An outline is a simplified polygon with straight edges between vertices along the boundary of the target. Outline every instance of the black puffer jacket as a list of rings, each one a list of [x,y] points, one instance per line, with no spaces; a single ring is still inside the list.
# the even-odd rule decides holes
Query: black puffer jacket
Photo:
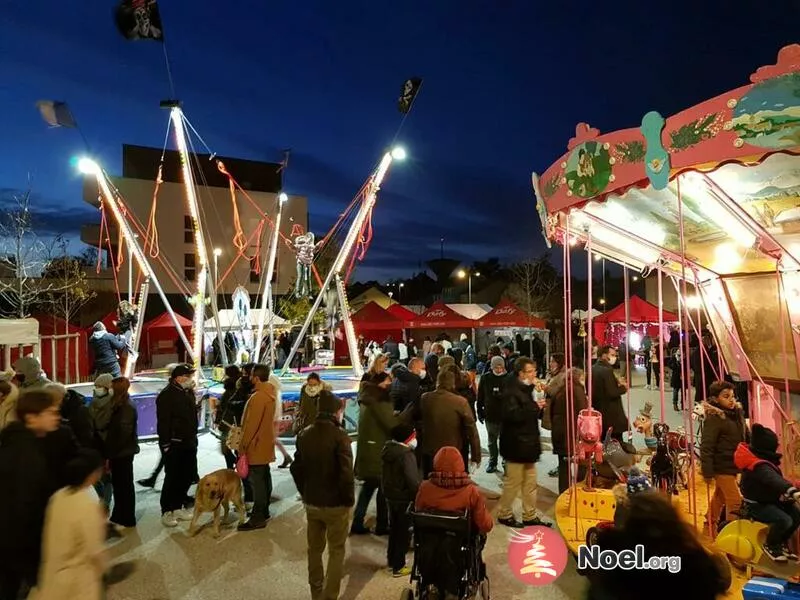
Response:
[[[130,399],[126,398],[120,403],[115,397],[115,403],[109,423],[105,446],[107,459],[117,459],[133,456],[139,452],[138,437],[137,433],[138,415],[136,408],[130,403]]]
[[[621,439],[622,434],[629,429],[628,420],[622,402],[622,396],[627,390],[619,383],[610,364],[603,360],[598,360],[591,368],[592,383],[591,387],[593,405],[602,415],[603,435],[610,427],[617,439]]]
[[[41,441],[20,422],[12,422],[0,434],[0,479],[3,483],[3,492],[0,496],[0,562],[4,567],[12,567],[35,576],[40,561],[43,525],[47,503],[55,489]]]
[[[497,375],[491,371],[481,376],[478,388],[477,409],[477,415],[480,420],[492,423],[500,423],[502,420],[502,413],[503,389],[508,379],[506,374],[501,375]]]
[[[67,484],[67,474],[66,469],[67,465],[76,455],[78,451],[78,445],[71,429],[65,425],[61,425],[57,429],[38,440],[43,449],[49,472],[49,480],[52,486],[52,493]]]
[[[62,424],[70,428],[79,446],[86,448],[91,448],[96,446],[96,441],[90,412],[86,404],[84,397],[74,390],[68,389],[62,401],[60,409],[62,420]]]
[[[421,381],[418,376],[407,369],[401,362],[392,367],[391,371],[394,378],[390,390],[390,396],[394,406],[394,411],[401,412],[410,404],[416,403],[421,395],[420,385]]]
[[[541,454],[539,421],[541,412],[533,396],[534,387],[523,385],[517,377],[509,378],[503,395],[503,406],[501,431],[499,449],[500,453],[506,461],[514,463],[533,463],[537,462]]]
[[[775,504],[789,499],[799,492],[793,483],[784,478],[780,469],[781,454],[755,449],[742,442],[735,451],[735,464],[742,472],[740,487],[742,495],[746,500],[763,504]]]
[[[419,472],[413,450],[408,446],[390,439],[384,446],[382,452],[382,489],[387,502],[410,503],[415,500],[420,481]]]
[[[704,402],[703,406],[705,413],[701,443],[701,465],[703,477],[708,479],[718,475],[737,475],[739,471],[734,462],[734,454],[739,444],[748,441],[747,431],[743,412],[740,404],[736,403],[733,409],[728,410],[710,402]]]
[[[182,447],[197,448],[197,436],[198,418],[194,393],[183,388],[171,380],[166,387],[159,393],[156,400],[157,418],[157,429],[160,447],[163,451],[174,445]]]

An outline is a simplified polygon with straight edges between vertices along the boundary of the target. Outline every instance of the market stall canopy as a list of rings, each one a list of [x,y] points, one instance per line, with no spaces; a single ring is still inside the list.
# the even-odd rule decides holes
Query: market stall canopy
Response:
[[[176,337],[178,332],[175,332],[175,326],[168,312],[165,312],[151,320],[146,322],[143,326],[142,333],[154,334],[157,331],[163,331],[168,330],[174,332]],[[186,329],[191,330],[193,321],[181,315],[176,313],[176,317],[182,329]]]
[[[357,332],[368,331],[395,331],[402,330],[404,325],[404,320],[395,316],[375,302],[369,302],[350,317]]]
[[[458,303],[454,304],[447,304],[448,307],[460,315],[469,319],[476,320],[482,318],[492,310],[491,306],[487,304],[478,304],[474,303],[470,304],[466,303]]]
[[[477,322],[460,315],[442,302],[437,302],[430,307],[427,311],[417,318],[407,322],[406,326],[411,329],[447,329],[470,328],[477,326]]]
[[[662,318],[659,320],[659,311],[658,307],[650,303],[635,295],[632,295],[629,300],[630,312],[630,323],[659,323],[660,320],[666,323],[674,323],[679,321],[679,317],[673,313],[666,311],[662,311]],[[594,323],[626,323],[625,302],[601,315],[593,319]]]
[[[30,318],[26,319],[4,319],[0,320],[0,345],[8,345],[13,346],[35,344],[39,344],[39,322],[35,319]]]
[[[541,319],[532,315],[528,315],[511,301],[503,299],[496,307],[480,319],[476,327],[483,328],[518,327],[542,329],[546,328],[546,323]]]
[[[572,320],[587,320],[589,313],[589,311],[578,309],[572,310]],[[596,309],[592,309],[591,313],[593,319],[602,314],[602,312]]]
[[[413,311],[399,304],[393,304],[386,309],[388,313],[404,322],[409,320],[416,319],[420,313],[413,312]],[[422,308],[424,312],[424,307],[422,307]]]
[[[240,323],[240,320],[234,309],[224,309],[218,311],[220,326],[223,331],[238,331],[246,327],[246,323]],[[249,311],[250,327],[253,329],[257,329],[262,309],[266,311],[265,320],[265,324],[269,324],[270,316],[269,310],[265,309],[256,308]],[[216,331],[216,319],[213,317],[205,321],[204,328],[207,333]],[[273,322],[274,326],[279,327],[285,326],[288,322],[278,315],[274,315]]]

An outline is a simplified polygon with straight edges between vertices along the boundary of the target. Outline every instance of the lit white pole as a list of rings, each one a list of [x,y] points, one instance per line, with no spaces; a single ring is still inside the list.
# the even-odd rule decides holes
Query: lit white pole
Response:
[[[132,252],[133,257],[137,260],[138,266],[153,283],[173,322],[180,338],[187,348],[191,358],[194,360],[194,356],[177,318],[165,294],[163,289],[127,221],[123,216],[116,199],[109,185],[105,174],[97,163],[89,159],[81,159],[78,166],[82,173],[95,176],[102,196],[106,204],[110,209],[122,233]]]
[[[277,256],[277,248],[280,232],[283,205],[287,202],[288,196],[282,192],[278,195],[278,209],[273,229],[267,266],[266,280],[262,300],[254,352],[254,362],[259,363],[261,344],[265,322],[266,310],[269,310],[269,365],[274,368],[274,307],[272,289],[272,284]]]
[[[214,262],[214,279],[212,293],[214,311],[215,317],[214,315],[220,357],[223,367],[228,367],[228,362],[227,351],[225,350],[224,343],[224,337],[223,335],[218,311],[216,309],[217,288],[219,283],[218,270],[218,262],[222,252],[222,248],[216,248],[213,250]]]

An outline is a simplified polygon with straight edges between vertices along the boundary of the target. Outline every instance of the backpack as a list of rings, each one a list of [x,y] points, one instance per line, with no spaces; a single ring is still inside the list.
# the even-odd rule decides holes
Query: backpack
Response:
[[[113,403],[110,394],[100,398],[93,398],[89,408],[91,422],[95,433],[103,443],[106,441],[107,432],[113,412]]]

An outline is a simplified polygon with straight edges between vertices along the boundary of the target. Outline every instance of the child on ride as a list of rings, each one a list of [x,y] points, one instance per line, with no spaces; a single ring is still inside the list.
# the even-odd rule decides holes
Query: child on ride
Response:
[[[710,500],[706,517],[706,526],[713,538],[725,523],[720,523],[723,508],[725,508],[727,521],[734,520],[738,514],[742,499],[737,483],[738,468],[734,463],[734,453],[740,443],[747,441],[747,430],[741,405],[734,398],[734,386],[729,382],[717,381],[710,385],[708,399],[704,404],[705,418],[701,446],[701,465],[703,476],[709,486],[713,480],[715,485],[714,493]]]
[[[794,484],[783,477],[779,466],[782,454],[777,453],[778,445],[777,435],[771,430],[756,423],[752,428],[751,441],[749,445],[742,443],[737,447],[734,458],[737,468],[742,469],[741,489],[749,515],[756,520],[770,525],[763,551],[775,562],[785,562],[790,559],[797,560],[797,555],[788,550],[787,544],[800,525],[800,510],[796,503],[800,498],[800,490]]]

